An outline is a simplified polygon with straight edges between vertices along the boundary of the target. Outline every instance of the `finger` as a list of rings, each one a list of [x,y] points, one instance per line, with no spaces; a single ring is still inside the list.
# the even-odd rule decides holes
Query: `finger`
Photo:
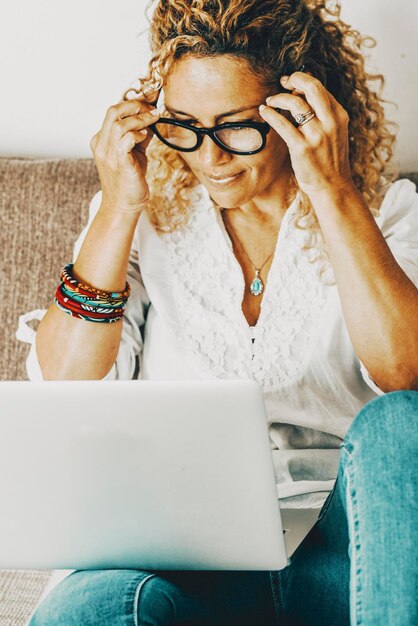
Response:
[[[134,114],[122,118],[118,118],[111,124],[104,125],[99,134],[99,145],[105,152],[112,148],[112,146],[120,140],[124,133],[130,130],[140,130],[157,120],[159,115],[150,114],[153,109],[149,105],[137,103],[136,109],[130,112]]]
[[[144,141],[147,137],[147,133],[146,129],[141,131],[131,131],[127,133],[122,137],[117,146],[116,153],[119,158],[123,158],[130,154],[135,146],[136,145]]]
[[[99,140],[99,133],[97,133],[91,138],[90,143],[90,147],[94,155],[95,150]]]
[[[322,122],[326,122],[333,113],[331,102],[328,96],[328,92],[321,82],[311,75],[301,72],[294,72],[285,82],[282,78],[280,83],[288,89],[296,89],[303,93],[308,103],[315,113],[318,119]]]
[[[129,117],[133,114],[132,113],[131,111],[124,111],[116,118],[117,120],[122,119],[124,119]],[[136,98],[135,100],[137,101],[137,109],[140,109],[140,102],[141,102],[140,98]]]
[[[132,130],[140,130],[146,128],[157,121],[160,114],[157,109],[153,109],[150,111],[116,120],[112,127],[111,134],[115,141],[119,141],[125,134]]]
[[[114,124],[117,120],[124,119],[130,116],[150,111],[152,107],[148,102],[139,99],[131,99],[133,100],[124,101],[111,106],[108,109],[102,126],[101,133],[106,137],[108,136]]]
[[[285,116],[279,113],[269,106],[260,105],[259,111],[262,118],[274,129],[285,142],[290,150],[300,151],[306,146],[306,141],[304,137]]]
[[[141,128],[135,127],[132,131],[128,131],[122,136],[124,136],[130,132],[143,133],[143,139],[141,136],[141,140],[140,145],[134,146],[133,150],[137,149],[139,151],[145,154],[145,152],[152,139],[154,135],[153,129],[148,126]],[[155,117],[154,120],[155,123]]]
[[[140,103],[138,99],[133,99],[114,104],[107,109],[102,125],[102,130],[107,131],[116,120],[126,116],[135,114],[139,112],[140,108]]]
[[[290,111],[294,118],[299,114],[307,114],[310,110],[310,106],[303,97],[296,96],[292,94],[279,94],[268,97],[265,102],[271,107],[277,107],[281,109]]]
[[[328,90],[328,96],[333,107],[334,113],[342,120],[347,122],[349,121],[349,117],[347,112],[344,108],[335,98]]]
[[[143,130],[145,131],[144,135],[144,138],[141,142],[134,146],[133,151],[138,151],[144,154],[150,143],[154,135],[154,133],[152,129],[148,128]]]

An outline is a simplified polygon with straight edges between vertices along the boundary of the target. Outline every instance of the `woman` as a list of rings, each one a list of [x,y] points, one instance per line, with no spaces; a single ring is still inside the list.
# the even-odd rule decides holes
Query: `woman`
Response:
[[[132,570],[75,571],[57,586],[36,611],[29,626],[147,624],[350,624],[387,624],[403,626],[416,624],[414,551],[416,545],[417,481],[414,469],[417,448],[418,312],[418,195],[411,181],[383,177],[393,144],[378,96],[367,85],[360,36],[340,21],[324,2],[299,0],[168,0],[158,3],[150,24],[154,56],[137,98],[112,105],[91,144],[103,188],[91,202],[90,219],[75,247],[75,263],[65,269],[54,300],[41,322],[27,362],[31,379],[254,377],[263,388],[268,412],[271,443],[282,507],[322,506],[318,521],[291,558],[290,566],[278,572],[163,572]],[[154,110],[162,86],[165,110]]]

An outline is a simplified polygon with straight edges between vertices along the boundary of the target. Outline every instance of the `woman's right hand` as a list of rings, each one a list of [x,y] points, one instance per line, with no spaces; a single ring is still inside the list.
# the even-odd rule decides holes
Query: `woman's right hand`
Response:
[[[108,108],[102,127],[92,138],[90,144],[98,171],[102,187],[102,206],[113,212],[136,213],[140,214],[149,199],[150,193],[145,177],[147,168],[147,159],[145,151],[153,136],[152,130],[147,127],[158,119],[158,110],[156,116],[149,113],[156,108],[142,97],[137,99],[121,102]],[[157,101],[158,92],[155,92],[154,102]]]

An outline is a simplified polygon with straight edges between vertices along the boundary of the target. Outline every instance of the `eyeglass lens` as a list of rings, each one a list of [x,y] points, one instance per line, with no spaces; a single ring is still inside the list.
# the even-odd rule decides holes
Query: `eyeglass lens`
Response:
[[[261,133],[256,129],[237,126],[223,129],[216,131],[215,134],[219,141],[227,147],[234,150],[248,152],[255,150],[261,147],[263,140]],[[192,130],[175,125],[159,123],[157,121],[156,126],[158,131],[164,138],[168,142],[175,147],[190,149],[196,147],[198,139],[196,134]]]

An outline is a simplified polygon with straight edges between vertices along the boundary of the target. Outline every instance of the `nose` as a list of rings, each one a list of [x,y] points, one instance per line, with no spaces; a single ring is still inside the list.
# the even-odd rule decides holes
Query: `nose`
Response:
[[[203,171],[210,172],[215,165],[218,166],[223,163],[227,163],[235,156],[225,151],[212,140],[210,136],[205,135],[202,143],[198,151]]]

